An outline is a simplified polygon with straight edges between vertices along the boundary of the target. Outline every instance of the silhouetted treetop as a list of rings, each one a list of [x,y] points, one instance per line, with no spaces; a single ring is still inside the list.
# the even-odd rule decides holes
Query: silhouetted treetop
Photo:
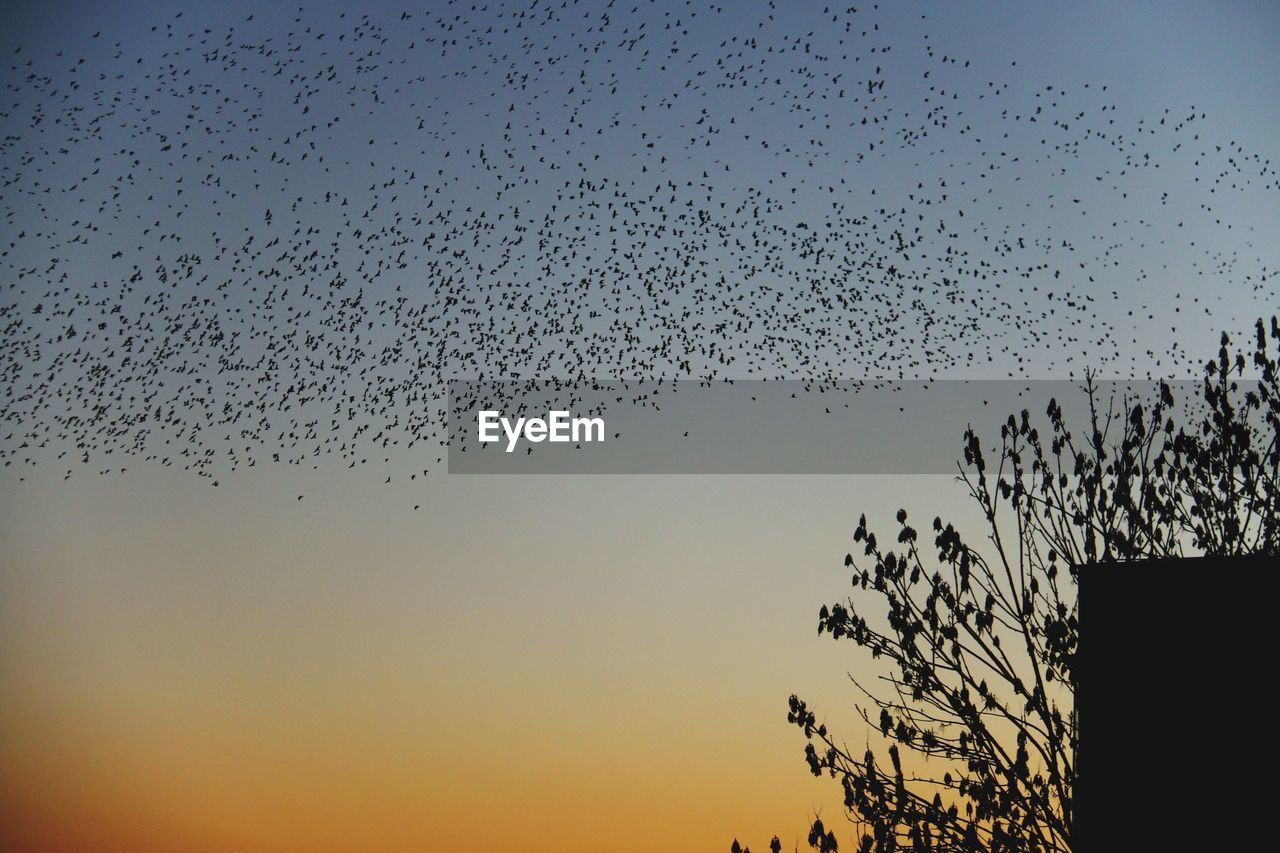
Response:
[[[857,754],[832,734],[802,698],[790,696],[787,720],[804,731],[809,770],[838,780],[860,851],[1073,851],[1072,791],[1077,779],[1079,723],[1074,701],[1079,631],[1077,584],[1081,565],[1160,557],[1280,554],[1280,381],[1276,370],[1280,324],[1258,320],[1252,353],[1234,352],[1225,333],[1217,357],[1206,363],[1198,397],[1179,404],[1169,383],[1158,382],[1151,394],[1104,400],[1092,378],[1085,382],[1090,415],[1077,434],[1057,400],[1049,400],[1042,421],[1023,411],[1002,423],[998,456],[989,460],[975,428],[965,429],[960,480],[986,520],[982,541],[963,535],[953,524],[934,517],[926,538],[899,509],[896,534],[881,540],[862,516],[852,536],[862,553],[845,557],[854,590],[849,599],[819,609],[818,633],[855,643],[887,666],[873,684],[854,679],[867,703],[858,709],[865,723],[888,742],[881,759],[871,747]],[[808,840],[815,850],[837,850],[837,837],[818,820]]]

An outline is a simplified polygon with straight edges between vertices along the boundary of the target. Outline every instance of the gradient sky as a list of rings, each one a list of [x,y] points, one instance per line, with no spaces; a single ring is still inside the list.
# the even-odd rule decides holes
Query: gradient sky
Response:
[[[950,477],[450,476],[435,467],[436,449],[397,450],[381,468],[269,464],[270,442],[256,444],[257,466],[220,457],[210,478],[117,452],[84,463],[56,458],[64,447],[18,448],[21,437],[68,401],[18,402],[15,390],[49,364],[5,349],[0,517],[0,848],[26,850],[725,850],[735,836],[762,850],[776,832],[789,850],[816,813],[839,825],[838,785],[808,775],[802,735],[784,721],[790,692],[809,700],[854,749],[873,740],[857,720],[848,672],[871,678],[877,670],[853,648],[815,635],[817,607],[845,596],[850,534],[861,512],[886,529],[899,505],[921,519],[975,520]],[[1011,316],[978,318],[996,357],[954,375],[1064,377],[1097,362],[1118,376],[1170,372],[1169,343],[1209,356],[1222,329],[1245,331],[1252,318],[1278,308],[1272,286],[1233,289],[1230,283],[1276,269],[1280,211],[1275,191],[1208,192],[1215,170],[1156,133],[1164,170],[1090,197],[1126,221],[1116,228],[1044,205],[1050,194],[1094,191],[1081,176],[1115,167],[1108,149],[1084,150],[1066,178],[1048,166],[1013,169],[983,215],[992,235],[1006,226],[1087,241],[1132,238],[1083,290],[1101,301],[1075,320],[1124,332],[1114,354],[1063,339],[1066,320],[1032,341],[1017,331],[1047,305],[1039,296],[1011,302]],[[914,67],[925,32],[937,53],[971,60],[975,93],[987,79],[1010,84],[1009,102],[1030,106],[1047,84],[1072,91],[1063,113],[1109,104],[1129,126],[1196,107],[1206,144],[1237,143],[1275,164],[1280,133],[1280,13],[1271,2],[1092,4],[911,4],[876,13],[898,48],[886,61]],[[108,68],[115,41],[152,59],[165,49],[163,27],[220,31],[254,13],[257,34],[287,42],[295,14],[241,2],[172,5],[45,2],[6,7],[0,34],[9,117],[26,117],[34,99],[12,61]],[[47,235],[70,236],[78,213],[68,196],[41,196],[10,145],[0,154],[5,176],[24,175],[5,191],[6,232],[1,299],[8,316],[30,320],[42,286],[16,274],[49,254]],[[829,179],[849,178],[842,195],[852,206],[914,191],[914,181],[965,174],[966,140],[947,137],[932,160],[913,152],[797,186],[796,215],[822,208]],[[379,151],[365,168],[366,129],[388,148],[414,110],[392,102],[371,117],[337,90],[317,95],[350,116],[351,136],[329,139],[331,160],[360,159],[328,180],[355,197],[391,163],[444,168],[428,155]],[[168,224],[197,247],[219,234],[261,229],[264,206],[285,217],[291,191],[265,169],[257,196],[226,166],[241,195],[215,208],[209,188]],[[128,265],[168,251],[140,233],[171,204],[180,162],[126,187],[118,234],[128,234]],[[432,92],[451,153],[490,139],[496,119],[467,110],[485,86],[470,77]],[[727,141],[713,155],[786,191],[776,150],[810,134],[773,114],[753,119],[776,144],[769,154]],[[687,41],[688,52],[713,50],[728,26],[768,20],[768,3],[754,3],[740,16],[704,16]],[[73,291],[120,274],[97,246],[68,253],[63,268]],[[494,202],[488,177],[448,184],[453,202],[482,209]],[[616,143],[600,147],[602,173],[633,179],[641,163]],[[778,19],[807,33],[821,22],[821,6],[777,4]],[[78,175],[102,149],[86,144],[59,156],[60,175]],[[700,173],[706,164],[673,144],[663,176]],[[258,134],[268,138],[289,127],[271,92]],[[634,14],[656,28],[688,6],[648,5]],[[367,3],[358,10],[393,29],[402,7]],[[303,17],[336,26],[340,4],[308,4]],[[972,115],[996,139],[1005,127],[983,101]],[[841,364],[850,377],[897,370],[879,362]],[[625,97],[593,108],[641,120]],[[661,93],[660,72],[623,83]],[[527,207],[552,203],[546,187],[528,189]],[[436,376],[464,375],[476,365],[459,358]],[[742,116],[738,94],[710,104]],[[901,96],[913,104],[925,85],[915,78]],[[1181,189],[1166,206],[1153,202],[1165,186]],[[331,211],[297,214],[329,228]],[[741,195],[736,176],[712,187]],[[541,37],[568,36],[574,27],[560,23]],[[432,466],[412,482],[399,473]],[[452,55],[462,67],[485,58]]]

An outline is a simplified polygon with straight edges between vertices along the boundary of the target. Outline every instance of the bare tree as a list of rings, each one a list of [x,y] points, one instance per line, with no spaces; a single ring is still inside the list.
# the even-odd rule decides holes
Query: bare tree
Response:
[[[804,730],[809,770],[839,780],[860,851],[1068,851],[1073,849],[1072,792],[1076,777],[1079,726],[1074,705],[1074,666],[1078,643],[1077,581],[1081,565],[1153,557],[1276,554],[1280,549],[1280,388],[1276,368],[1280,329],[1273,317],[1269,328],[1259,319],[1251,358],[1232,353],[1224,333],[1218,358],[1207,363],[1199,397],[1180,408],[1168,383],[1159,383],[1149,402],[1130,397],[1104,404],[1093,380],[1086,382],[1090,413],[1084,436],[1072,434],[1058,402],[1049,401],[1043,432],[1025,410],[1002,425],[999,459],[991,465],[973,428],[966,430],[960,479],[986,519],[985,541],[975,546],[939,517],[932,520],[932,547],[926,546],[904,510],[899,510],[897,536],[886,546],[861,518],[853,537],[862,547],[862,559],[846,556],[854,591],[847,601],[820,608],[818,631],[854,643],[888,665],[876,684],[856,683],[866,700],[860,715],[887,740],[887,763],[869,748],[859,757],[832,734],[806,702],[792,695],[787,720]],[[837,834],[817,821],[807,840],[815,850],[838,850]]]

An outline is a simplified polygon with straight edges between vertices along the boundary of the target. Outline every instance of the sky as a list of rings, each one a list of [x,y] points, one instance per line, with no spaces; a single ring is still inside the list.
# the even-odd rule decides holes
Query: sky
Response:
[[[1280,12],[1270,3],[897,4],[849,10],[827,4],[419,4],[307,4],[13,3],[4,11],[0,299],[0,847],[27,850],[700,850],[799,842],[815,814],[841,826],[837,783],[808,775],[802,735],[785,721],[788,695],[805,697],[854,748],[874,741],[857,717],[854,684],[881,671],[853,647],[816,635],[817,608],[849,594],[844,558],[860,513],[887,529],[896,510],[975,523],[961,486],[948,476],[450,475],[439,439],[448,380],[684,377],[1077,379],[1090,366],[1114,377],[1189,377],[1226,329],[1237,334],[1274,309],[1280,122]]]

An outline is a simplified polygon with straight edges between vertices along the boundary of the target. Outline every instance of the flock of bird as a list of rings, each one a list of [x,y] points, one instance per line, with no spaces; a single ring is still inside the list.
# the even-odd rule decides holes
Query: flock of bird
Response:
[[[264,463],[369,465],[414,478],[440,461],[452,380],[522,381],[908,378],[1074,375],[1091,366],[1125,375],[1178,373],[1204,354],[1178,349],[1181,325],[1226,321],[1273,299],[1269,262],[1242,208],[1273,204],[1280,183],[1273,164],[1241,143],[1216,138],[1208,111],[1198,105],[1132,110],[1106,84],[1027,81],[1009,60],[956,58],[933,46],[928,21],[881,9],[817,4],[522,1],[375,13],[186,11],[152,23],[125,19],[84,39],[17,46],[4,61],[0,179],[5,235],[0,260],[0,457],[8,467],[52,459],[106,473],[137,459],[189,469],[216,482],[230,470]],[[423,462],[403,470],[391,455]]]

